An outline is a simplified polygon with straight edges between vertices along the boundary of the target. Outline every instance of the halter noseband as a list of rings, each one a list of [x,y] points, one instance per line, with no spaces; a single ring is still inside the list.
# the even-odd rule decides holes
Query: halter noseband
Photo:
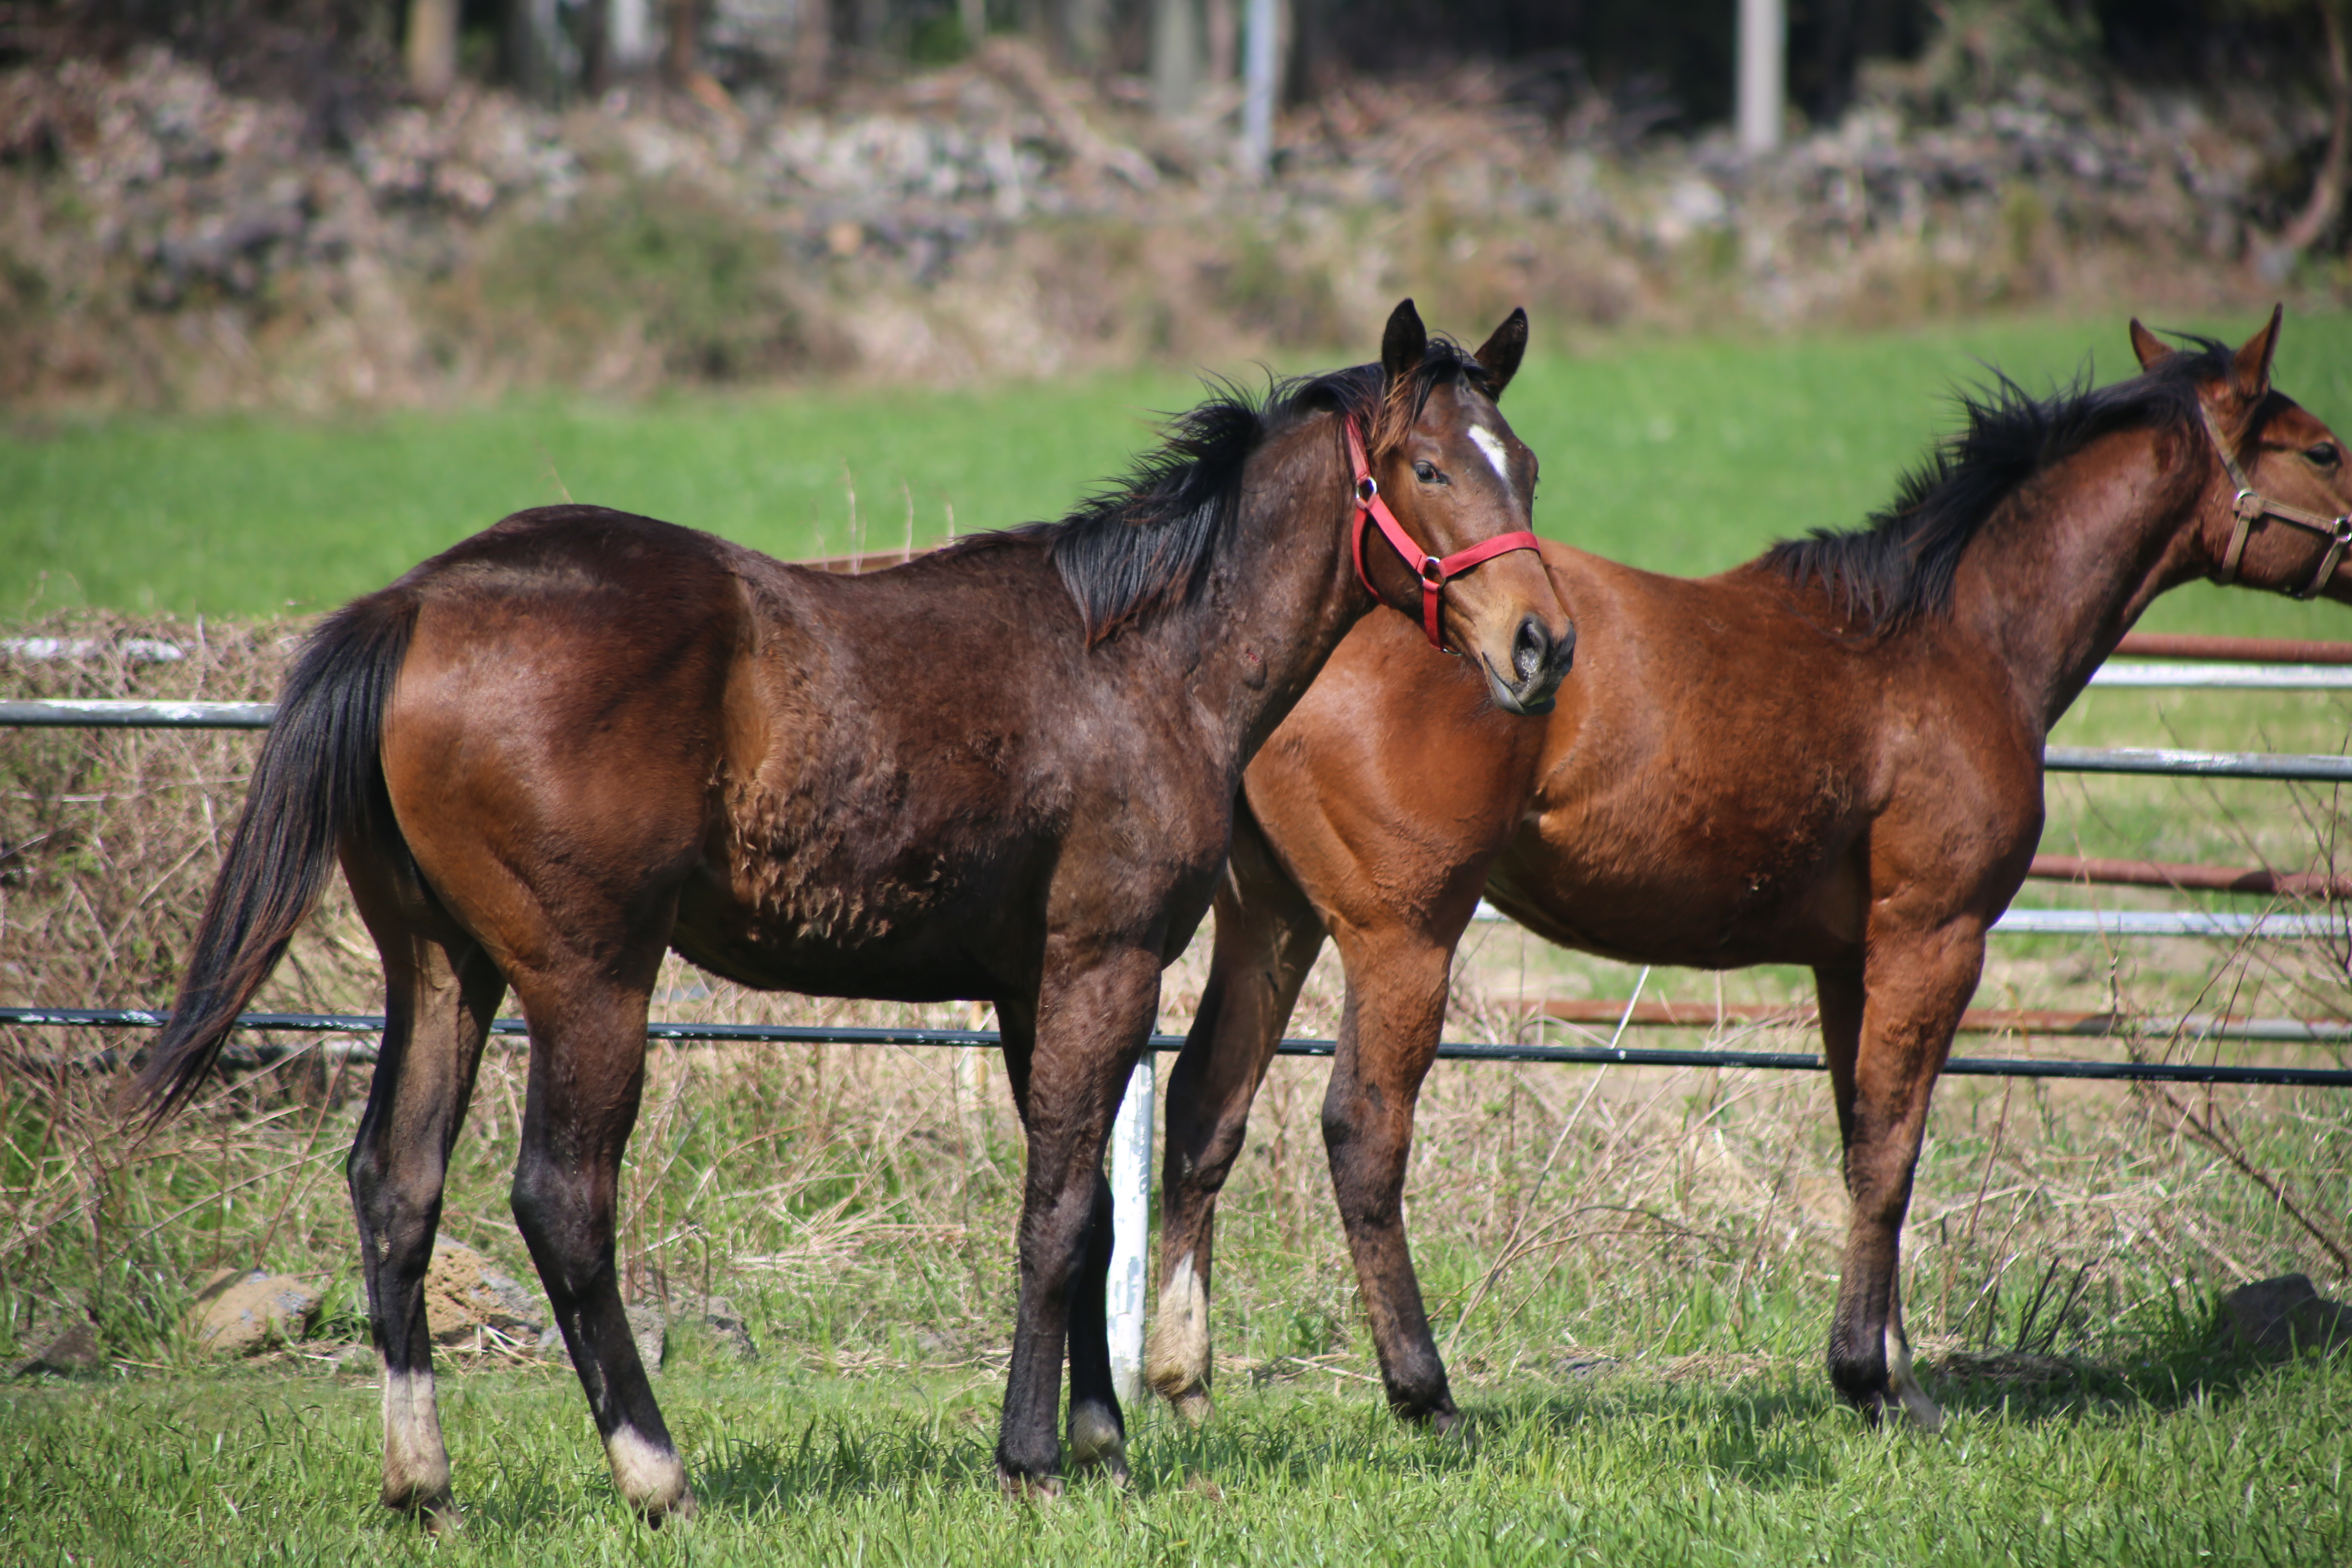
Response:
[[[1448,653],[1441,630],[1442,597],[1447,582],[1495,556],[1523,550],[1538,550],[1538,540],[1531,531],[1518,531],[1499,534],[1442,558],[1428,554],[1403,529],[1381,494],[1370,467],[1356,420],[1351,416],[1343,420],[1353,476],[1353,499],[1359,513],[1352,537],[1353,563],[1360,582],[1376,601],[1381,597],[1366,573],[1364,549],[1368,524],[1377,523],[1383,536],[1404,562],[1413,565],[1422,583],[1423,627],[1433,647]]]
[[[2226,473],[2237,489],[2233,500],[2235,524],[2217,581],[2225,585],[2235,582],[2251,528],[2255,521],[2268,517],[2326,538],[2328,542],[2311,581],[2303,588],[2291,593],[2298,600],[2311,600],[2326,584],[2352,539],[2352,513],[2328,517],[2276,502],[2260,493],[2237,460],[2209,408],[2200,399],[2198,405],[2207,430]]]

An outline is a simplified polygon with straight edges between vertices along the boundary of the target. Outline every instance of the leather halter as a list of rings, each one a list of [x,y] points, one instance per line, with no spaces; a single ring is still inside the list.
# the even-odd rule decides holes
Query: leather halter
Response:
[[[2352,513],[2329,517],[2275,502],[2257,491],[2230,447],[2209,407],[2200,399],[2200,412],[2224,469],[2237,489],[2232,502],[2236,523],[2216,581],[2225,585],[2234,583],[2252,523],[2267,517],[2325,537],[2328,543],[2308,584],[2291,593],[2298,600],[2313,599],[2326,584],[2352,539]]]
[[[1442,598],[1447,582],[1499,554],[1539,548],[1538,537],[1526,530],[1497,534],[1443,558],[1429,554],[1404,530],[1381,494],[1368,461],[1365,447],[1354,417],[1344,420],[1358,517],[1352,537],[1353,563],[1359,581],[1376,601],[1381,597],[1365,571],[1364,548],[1368,526],[1374,523],[1404,563],[1414,566],[1422,584],[1423,627],[1433,646],[1448,654],[1441,630]]]

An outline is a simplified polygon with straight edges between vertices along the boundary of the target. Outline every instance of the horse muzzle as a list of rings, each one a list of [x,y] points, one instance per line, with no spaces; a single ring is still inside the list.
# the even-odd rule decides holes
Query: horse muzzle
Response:
[[[1510,647],[1511,674],[1507,678],[1483,652],[1479,657],[1494,702],[1505,712],[1529,718],[1548,714],[1555,705],[1559,687],[1571,668],[1576,635],[1573,621],[1569,622],[1564,634],[1555,639],[1534,616],[1522,619]]]

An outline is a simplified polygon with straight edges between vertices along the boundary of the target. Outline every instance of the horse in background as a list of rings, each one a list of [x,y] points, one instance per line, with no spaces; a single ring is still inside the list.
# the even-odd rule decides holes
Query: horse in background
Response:
[[[850,577],[792,567],[709,535],[604,508],[570,505],[519,512],[328,617],[292,670],[170,1018],[140,1079],[159,1113],[184,1100],[322,889],[337,857],[385,966],[387,1032],[349,1164],[373,1338],[383,1362],[383,1501],[439,1528],[457,1519],[436,1405],[423,1291],[446,1171],[495,1009],[511,988],[530,1025],[530,1076],[511,1205],[594,1415],[620,1494],[652,1520],[690,1513],[694,1498],[626,1325],[614,1260],[617,1177],[642,1094],[649,994],[666,950],[742,984],[828,995],[993,1002],[1029,1149],[1019,1234],[1020,1302],[996,1463],[1008,1489],[1058,1490],[1060,1377],[1067,1346],[1071,1457],[1123,1476],[1125,1425],[1112,1385],[1103,1314],[1112,1211],[1101,1164],[1111,1118],[1156,1016],[1160,975],[1204,915],[1224,859],[1242,771],[1352,625],[1383,601],[1470,656],[1494,701],[1540,713],[1564,674],[1572,629],[1527,533],[1535,462],[1496,410],[1527,343],[1517,310],[1474,354],[1428,335],[1409,300],[1389,320],[1379,363],[1202,403],[1125,481],[1055,522],[969,538],[889,572]]]
[[[1967,423],[1862,531],[1816,533],[1717,576],[1689,581],[1628,568],[1548,541],[1543,559],[1577,622],[1579,669],[1547,721],[1528,725],[1494,712],[1465,669],[1429,656],[1391,616],[1359,626],[1248,770],[1228,878],[1217,894],[1213,972],[1168,1090],[1160,1294],[1146,1372],[1155,1388],[1196,1418],[1210,1412],[1209,1296],[1216,1196],[1243,1145],[1250,1103],[1327,931],[1339,943],[1348,991],[1321,1119],[1339,1205],[1392,1408],[1446,1426],[1456,1413],[1409,1253],[1401,1206],[1417,1094],[1441,1038],[1453,953],[1482,896],[1547,942],[1621,961],[1713,969],[1799,963],[1813,970],[1853,1208],[1827,1356],[1836,1390],[1874,1416],[1891,1400],[1928,1428],[1941,1415],[1913,1373],[1898,1293],[1899,1240],[1934,1082],[1981,972],[1986,933],[2024,879],[2043,824],[2042,752],[2048,731],[2154,597],[2194,578],[2352,601],[2352,480],[2338,437],[2271,384],[2277,312],[2237,352],[2203,339],[2174,351],[2132,322],[2139,377],[2036,401],[2007,381],[1966,403]]]

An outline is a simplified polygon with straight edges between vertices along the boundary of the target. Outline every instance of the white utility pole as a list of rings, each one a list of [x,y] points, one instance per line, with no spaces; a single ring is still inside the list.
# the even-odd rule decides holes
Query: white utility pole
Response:
[[[1739,148],[1749,154],[1769,153],[1780,146],[1784,107],[1786,16],[1784,0],[1739,0],[1737,112]]]
[[[1113,1197],[1113,1244],[1106,1301],[1107,1325],[1114,1387],[1122,1405],[1133,1411],[1143,1395],[1142,1372],[1146,1320],[1147,1243],[1150,1204],[1155,1089],[1155,1055],[1148,1047],[1130,1078],[1111,1132],[1109,1178]]]
[[[1269,173],[1273,141],[1273,122],[1278,75],[1278,0],[1248,0],[1245,28],[1244,73],[1245,89],[1240,161],[1243,176],[1253,181],[1263,181]]]
[[[628,75],[651,68],[659,50],[652,18],[652,0],[606,0],[606,46],[609,66],[615,75]]]

